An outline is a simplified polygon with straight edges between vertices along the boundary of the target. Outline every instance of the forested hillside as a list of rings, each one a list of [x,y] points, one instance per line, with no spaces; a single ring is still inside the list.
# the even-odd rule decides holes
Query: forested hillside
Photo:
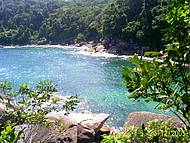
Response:
[[[17,45],[34,44],[63,44],[72,42],[77,40],[80,41],[100,40],[106,37],[113,39],[119,39],[129,43],[134,43],[143,46],[149,47],[152,49],[160,49],[162,46],[161,39],[162,35],[161,31],[166,28],[166,24],[164,22],[164,18],[163,14],[167,11],[166,5],[168,0],[65,0],[67,1],[61,0],[0,0],[0,45],[12,45],[19,44]]]

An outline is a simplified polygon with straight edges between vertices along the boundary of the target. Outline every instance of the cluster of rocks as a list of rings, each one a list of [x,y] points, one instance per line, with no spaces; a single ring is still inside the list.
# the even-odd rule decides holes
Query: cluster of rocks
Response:
[[[96,43],[90,42],[86,45],[87,47],[85,50],[85,51],[93,53],[98,53],[96,52],[100,53],[104,53],[107,52],[106,48],[104,47],[105,46],[100,43]]]
[[[67,129],[62,132],[61,132],[54,126],[50,128],[40,125],[21,125],[17,127],[17,130],[24,129],[25,136],[20,140],[20,143],[39,142],[46,143],[44,142],[57,143],[97,143],[101,142],[101,135],[105,134],[109,135],[110,134],[117,134],[107,125],[105,125],[105,121],[109,118],[109,115],[104,113],[96,114],[90,112],[72,113],[71,113],[67,116],[65,116],[63,112],[54,112],[56,113],[51,113],[47,115],[48,118],[52,120],[59,120],[61,121],[67,125]],[[128,118],[124,126],[125,129],[132,126],[136,127],[140,127],[144,124],[145,125],[150,121],[157,119],[163,121],[169,120],[170,119],[175,127],[183,127],[183,125],[179,119],[173,117],[147,112],[134,112],[129,114]]]
[[[88,42],[82,42],[74,44],[74,46],[79,47],[84,47],[84,51],[91,53],[103,53],[107,52],[107,50],[104,45],[103,45],[99,42],[92,41]]]
[[[85,42],[75,43],[74,46],[79,47],[85,47],[85,49],[84,50],[91,53],[108,53],[118,55],[132,55],[136,53],[140,55],[143,55],[146,50],[147,52],[147,48],[139,46],[139,45],[132,43],[122,41],[122,40],[105,37],[102,41],[98,42],[94,41],[89,42]]]
[[[56,143],[92,143],[99,142],[101,139],[101,135],[106,134],[110,134],[111,130],[110,128],[105,125],[105,121],[109,118],[109,114],[100,113],[102,114],[96,114],[89,112],[74,113],[70,113],[68,116],[64,115],[64,112],[60,111],[62,112],[56,112],[48,114],[47,117],[53,121],[54,120],[58,120],[64,123],[66,127],[66,129],[62,131],[55,126],[53,126],[49,128],[45,126],[39,124],[31,125],[23,125],[17,126],[16,130],[20,130],[24,128],[24,135],[22,139],[18,142],[21,143],[38,142],[47,143],[45,142]]]
[[[104,134],[108,134],[106,135],[121,133],[122,132],[116,132],[113,127],[109,127],[105,122],[109,119],[109,115],[104,113],[93,113],[88,111],[84,111],[79,113],[75,113],[73,112],[66,116],[64,111],[59,111],[61,112],[52,112],[46,115],[46,117],[50,119],[52,121],[59,121],[65,125],[65,129],[60,130],[60,127],[55,124],[54,126],[48,127],[45,126],[41,124],[31,124],[27,125],[25,124],[16,126],[16,131],[24,130],[24,133],[22,137],[19,141],[19,143],[29,143],[33,142],[42,143],[91,143],[97,143],[101,142],[103,133]],[[176,127],[182,127],[184,126],[178,118],[153,113],[149,112],[133,112],[128,115],[128,116],[127,120],[123,128],[123,130],[131,126],[137,127],[141,127],[143,124],[145,125],[150,121],[157,119],[162,121],[171,120],[175,128]],[[4,117],[3,112],[8,109],[6,109],[5,105],[0,102],[0,123],[2,123],[6,121],[8,117]],[[61,100],[66,100],[66,97],[56,94],[53,96]]]
[[[147,48],[139,46],[139,45],[132,42],[125,42],[119,39],[117,39],[105,37],[103,40],[98,41],[82,42],[78,42],[72,39],[69,39],[61,43],[60,45],[67,46],[83,47],[84,49],[84,51],[86,51],[90,53],[108,53],[118,55],[132,55],[136,53],[140,55],[142,55],[146,50],[147,52]],[[50,42],[46,43],[47,41],[39,43],[38,43],[39,45],[48,44],[53,45],[51,44],[56,44],[58,43],[54,43]],[[4,47],[0,45],[0,48],[2,48]]]
[[[109,115],[104,113],[98,113],[100,114],[89,112],[90,111],[85,111],[78,113],[73,112],[67,115],[66,116],[65,111],[61,111],[59,112],[50,112],[45,116],[53,122],[55,122],[56,123],[52,126],[48,127],[42,124],[27,124],[17,125],[16,127],[16,131],[20,131],[23,130],[22,138],[19,141],[19,143],[29,143],[33,142],[42,143],[90,143],[100,142],[103,134],[113,134],[113,132],[111,128],[105,123],[106,121],[109,117]],[[8,111],[5,105],[4,104],[0,102],[0,123],[2,124],[6,122],[9,118],[4,116],[4,112]],[[56,98],[60,99],[60,104],[61,104],[68,98],[57,94],[52,95]],[[63,128],[60,128],[59,125],[61,126],[62,124],[56,124],[57,120],[59,123],[63,123]]]

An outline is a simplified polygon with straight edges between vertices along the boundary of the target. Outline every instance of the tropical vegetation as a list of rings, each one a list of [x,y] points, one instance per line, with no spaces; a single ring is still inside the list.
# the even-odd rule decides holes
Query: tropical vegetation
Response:
[[[90,41],[99,41],[107,37],[111,39],[119,39],[132,44],[133,43],[147,47],[151,50],[163,50],[162,53],[156,52],[149,52],[145,55],[152,55],[153,61],[144,61],[136,55],[131,60],[135,68],[125,67],[123,71],[124,84],[130,93],[129,98],[137,100],[142,99],[148,102],[154,101],[158,104],[155,108],[173,112],[184,124],[184,128],[176,128],[172,126],[170,122],[153,121],[140,128],[130,128],[126,129],[126,134],[111,136],[104,136],[103,143],[138,142],[190,142],[190,69],[190,4],[189,0],[93,0],[21,0],[0,0],[0,44],[5,45],[46,44],[67,44],[75,42]],[[46,125],[51,125],[51,122],[44,116],[51,111],[62,108],[66,111],[72,110],[77,101],[76,97],[71,97],[62,107],[58,108],[58,99],[52,98],[51,94],[56,91],[55,87],[50,81],[46,81],[38,83],[36,88],[31,88],[26,84],[21,84],[19,90],[15,92],[9,82],[0,82],[1,101],[6,107],[5,115],[12,117],[6,122],[1,124],[1,133],[0,140],[7,142],[17,142],[22,132],[14,133],[14,126],[22,124],[44,123]]]
[[[168,0],[96,0],[22,0],[2,0],[0,3],[0,45],[15,45],[38,44],[63,44],[72,42],[77,40],[81,41],[98,41],[107,37],[113,39],[118,39],[132,43],[138,44],[140,46],[145,46],[155,50],[161,49],[163,45],[161,41],[162,34],[161,30],[167,27],[167,26],[162,15],[167,11],[167,6]]]
[[[51,112],[53,111],[57,111],[64,110],[66,115],[72,110],[74,109],[78,101],[78,100],[77,96],[72,96],[67,99],[64,103],[65,104],[60,104],[60,99],[57,98],[53,96],[53,93],[57,91],[56,89],[56,85],[54,85],[51,81],[47,80],[46,81],[42,81],[38,83],[36,87],[31,88],[28,84],[24,83],[19,86],[18,90],[13,89],[11,83],[6,81],[0,82],[0,101],[1,111],[0,134],[0,141],[3,143],[17,143],[20,138],[24,130],[25,129],[15,131],[15,127],[21,125],[41,124],[48,127],[55,126],[63,126],[64,123],[62,123],[59,121],[53,121],[47,118],[46,115]],[[66,127],[62,129],[66,129]]]
[[[130,128],[126,130],[126,134],[122,135],[110,136],[105,136],[103,141],[104,143],[111,142],[109,143],[132,142],[190,142],[190,75],[189,64],[190,66],[190,2],[187,0],[182,1],[180,0],[173,0],[169,5],[169,10],[165,16],[168,27],[165,31],[164,39],[166,44],[163,54],[160,59],[157,52],[153,54],[154,56],[153,61],[144,61],[140,58],[138,56],[134,56],[131,60],[134,65],[134,68],[127,67],[123,69],[123,76],[125,80],[124,84],[125,84],[128,89],[130,93],[129,97],[136,100],[143,99],[148,102],[153,101],[159,104],[156,107],[157,109],[168,110],[174,113],[183,123],[185,127],[177,128],[167,122],[160,122],[156,121],[150,122],[146,128],[143,124],[141,128]]]

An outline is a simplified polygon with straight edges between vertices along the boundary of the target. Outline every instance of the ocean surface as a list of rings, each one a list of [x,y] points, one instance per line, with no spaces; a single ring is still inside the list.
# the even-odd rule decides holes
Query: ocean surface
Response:
[[[60,94],[64,96],[77,95],[80,97],[81,101],[78,106],[76,110],[81,111],[86,110],[99,113],[109,113],[111,117],[107,123],[113,126],[119,127],[123,126],[128,114],[135,111],[148,111],[157,112],[154,108],[155,104],[151,103],[146,103],[143,101],[134,101],[127,98],[128,93],[127,88],[119,84],[122,80],[122,73],[121,71],[123,66],[132,66],[130,62],[125,59],[119,58],[112,56],[97,56],[86,55],[81,52],[77,49],[69,48],[2,48],[0,51],[0,81],[7,80],[12,82],[12,84],[15,88],[21,83],[29,83],[33,88],[38,81],[49,79],[53,81],[57,85],[57,89],[59,90]]]

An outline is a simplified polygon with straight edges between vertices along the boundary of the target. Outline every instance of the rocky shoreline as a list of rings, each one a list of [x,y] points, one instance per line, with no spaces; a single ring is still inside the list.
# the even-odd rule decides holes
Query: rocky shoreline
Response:
[[[99,42],[95,42],[91,41],[92,42],[85,42],[77,43],[69,45],[68,44],[62,45],[25,45],[21,46],[19,45],[3,46],[1,45],[0,47],[3,48],[36,48],[64,48],[68,49],[72,48],[73,49],[77,49],[79,50],[78,54],[88,55],[92,56],[101,57],[115,57],[127,59],[131,57],[135,52],[133,51],[132,53],[131,51],[127,53],[123,54],[117,54],[114,49],[110,50],[107,49],[103,44]],[[142,56],[143,61],[144,60],[147,60],[152,61],[153,59],[154,58]]]
[[[145,47],[138,46],[137,44],[125,42],[118,39],[104,38],[103,40],[97,41],[82,42],[72,41],[68,43],[63,43],[55,45],[50,44],[40,45],[7,45],[0,45],[0,48],[12,48],[17,47],[15,48],[30,47],[49,47],[60,48],[67,47],[74,48],[78,48],[90,53],[104,53],[113,54],[119,56],[124,55],[126,56],[130,55],[134,55],[136,53],[140,55],[142,55],[146,50],[147,52],[147,48]]]
[[[56,125],[51,126],[47,127],[41,124],[22,124],[16,126],[16,131],[24,130],[24,135],[19,141],[19,143],[24,143],[37,142],[46,143],[46,142],[57,143],[100,143],[102,139],[102,135],[106,134],[108,135],[112,135],[124,133],[125,129],[132,126],[136,127],[140,127],[144,124],[145,126],[149,121],[156,120],[164,121],[169,120],[172,122],[174,127],[182,127],[184,126],[178,118],[172,117],[166,115],[162,115],[149,112],[133,112],[129,114],[125,123],[123,127],[123,132],[119,131],[115,127],[111,127],[105,123],[109,119],[110,115],[105,113],[93,113],[88,111],[76,112],[72,112],[66,116],[64,111],[60,111],[58,112],[50,112],[45,116],[52,121],[58,121],[63,122],[65,126],[63,129]],[[7,117],[4,117],[3,114],[7,110],[4,105],[0,102],[0,123],[7,121]],[[64,102],[67,98],[67,97],[56,94],[52,96]]]

